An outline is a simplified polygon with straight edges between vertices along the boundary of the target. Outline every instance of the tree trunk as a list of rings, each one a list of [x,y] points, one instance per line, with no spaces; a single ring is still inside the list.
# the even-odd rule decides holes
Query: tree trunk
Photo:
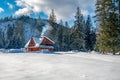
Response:
[[[115,52],[113,52],[113,55],[115,55]]]
[[[112,53],[114,54],[112,55],[115,55],[115,51],[114,48]]]

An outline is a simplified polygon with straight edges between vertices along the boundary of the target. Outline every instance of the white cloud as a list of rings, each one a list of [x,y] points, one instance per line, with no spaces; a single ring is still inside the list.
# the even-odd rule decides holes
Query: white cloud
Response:
[[[84,16],[90,15],[89,14],[89,12],[87,10],[83,9],[81,11]]]
[[[8,5],[10,9],[13,9],[13,5],[9,3],[6,4]]]
[[[53,9],[55,10],[55,13],[57,17],[57,19],[62,19],[66,20],[72,18],[75,14],[76,10],[76,7],[80,6],[78,7],[80,7],[82,12],[85,16],[89,14],[90,13],[86,10],[90,7],[94,7],[95,0],[16,0],[16,5],[20,7],[22,7],[14,13],[16,14],[14,15],[30,15],[32,13],[38,13],[42,11],[48,15],[50,14],[52,8]]]
[[[0,7],[0,13],[5,11],[4,10],[4,9]]]
[[[28,8],[21,8],[23,9],[19,9],[15,14],[16,15],[29,15],[31,12],[32,11]]]

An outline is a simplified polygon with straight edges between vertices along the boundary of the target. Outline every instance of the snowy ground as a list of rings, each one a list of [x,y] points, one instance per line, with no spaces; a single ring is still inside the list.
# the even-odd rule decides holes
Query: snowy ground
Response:
[[[65,53],[57,54],[47,54],[29,53],[10,54],[6,54],[0,53],[0,80],[120,80],[120,56],[107,55],[95,54],[81,53],[83,52],[75,54],[63,54]]]

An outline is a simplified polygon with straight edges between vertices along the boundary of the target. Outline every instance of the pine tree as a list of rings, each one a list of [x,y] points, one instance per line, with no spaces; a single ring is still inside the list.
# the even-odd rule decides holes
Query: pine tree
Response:
[[[85,37],[85,46],[87,51],[88,49],[88,51],[92,49],[92,41],[91,36],[92,38],[91,31],[92,25],[90,16],[89,14],[86,22]]]
[[[58,28],[58,46],[59,44],[58,50],[61,51],[62,50],[63,42],[63,22],[64,21],[60,20],[60,26]]]
[[[54,23],[56,22],[56,15],[54,14],[54,10],[53,8],[49,17],[49,22]]]
[[[67,21],[65,21],[65,27],[69,28],[69,25]]]
[[[0,48],[3,48],[4,44],[3,39],[4,41],[3,33],[1,29],[0,30]]]
[[[119,27],[120,25],[120,0],[115,0],[117,5],[117,10],[118,14],[117,12],[118,17],[118,21],[117,22]]]
[[[69,22],[65,22],[65,27],[64,25],[62,30],[63,30],[62,45],[62,50],[66,51],[70,50],[70,29],[68,23]]]
[[[13,40],[14,28],[10,25],[8,25],[7,34],[6,32],[7,36],[6,43],[6,48],[12,48],[13,46],[13,42],[14,44]]]
[[[14,48],[20,48],[24,46],[25,42],[24,29],[23,22],[19,21],[16,21],[16,24],[19,25],[15,27],[14,30],[14,38],[15,36],[14,40],[15,38]]]
[[[118,9],[118,5],[115,4],[117,4],[117,0],[101,0],[103,1],[97,0],[96,9],[96,15],[97,21],[99,25],[100,29],[99,28],[99,33],[97,37],[97,46],[100,51],[104,53],[106,52],[110,52],[114,54],[115,54],[115,53],[120,51],[120,35],[119,37],[120,33],[120,25],[118,25],[119,21],[118,23],[118,13],[117,15]]]
[[[81,11],[78,6],[77,11],[75,17],[74,28],[71,35],[71,40],[72,38],[71,43],[71,48],[74,49],[80,50],[84,50],[85,46],[84,36],[85,37],[83,30],[84,32],[84,23],[83,25],[84,19],[82,13],[81,15]]]
[[[65,38],[64,41],[66,42],[67,48],[66,50],[70,50],[70,40],[71,30],[67,21],[65,23],[66,30],[63,32],[67,35],[63,37]]]

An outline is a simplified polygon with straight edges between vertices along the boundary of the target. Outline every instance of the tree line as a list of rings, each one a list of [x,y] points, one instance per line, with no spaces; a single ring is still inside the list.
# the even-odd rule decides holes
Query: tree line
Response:
[[[53,27],[53,28],[48,34],[48,36],[52,39],[54,39],[56,43],[55,46],[55,50],[62,51],[74,50],[85,51],[90,51],[94,50],[94,48],[96,41],[96,37],[95,30],[96,30],[93,26],[91,21],[91,17],[89,14],[86,20],[85,19],[79,7],[77,7],[75,15],[75,19],[74,24],[71,28],[66,20],[65,24],[64,25],[62,20],[61,19],[59,25],[56,24],[56,20],[57,16],[55,14],[53,8],[49,17],[49,21],[50,23]]]

